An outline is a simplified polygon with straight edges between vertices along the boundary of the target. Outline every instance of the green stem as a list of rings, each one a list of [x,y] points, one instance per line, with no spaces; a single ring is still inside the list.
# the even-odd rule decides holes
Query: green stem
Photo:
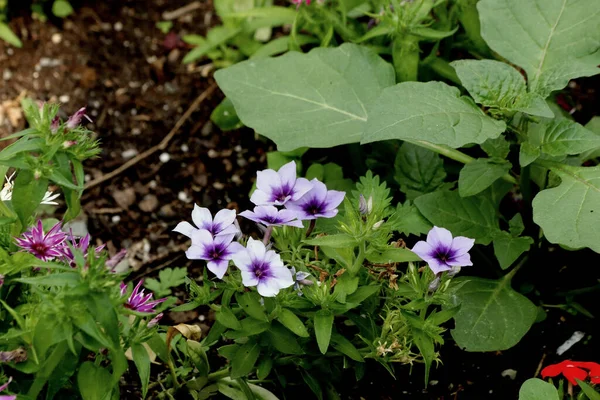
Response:
[[[363,239],[359,247],[359,252],[349,272],[351,276],[353,276],[357,275],[365,259],[366,251],[366,243]]]
[[[229,369],[227,368],[220,370],[210,374],[207,377],[209,381],[213,381],[221,379],[229,376]]]
[[[465,154],[460,151],[444,145],[439,145],[431,143],[426,141],[418,140],[404,140],[406,141],[424,148],[428,149],[446,157],[461,163],[467,164],[476,160],[476,159]],[[515,184],[517,183],[516,179],[508,173],[501,178],[510,183]]]
[[[514,276],[525,264],[528,260],[529,256],[525,256],[509,273],[504,276],[503,280],[506,281],[511,281]]]
[[[393,64],[396,72],[396,78],[398,82],[413,81],[417,81],[418,77],[418,69],[420,58],[419,40],[417,36],[401,33],[394,38],[392,49]]]
[[[457,85],[462,85],[462,84],[454,68],[450,66],[448,62],[443,59],[439,57],[431,57],[430,59],[423,62],[422,65],[423,65],[430,69],[438,75],[445,79],[449,80]]]

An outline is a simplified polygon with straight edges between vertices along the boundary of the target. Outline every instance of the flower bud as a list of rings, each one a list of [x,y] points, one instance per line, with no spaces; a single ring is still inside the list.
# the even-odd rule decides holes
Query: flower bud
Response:
[[[148,322],[147,327],[150,328],[151,328],[157,325],[160,320],[162,319],[163,315],[163,313],[160,313],[157,315]]]
[[[43,173],[39,170],[35,170],[34,173],[34,178],[35,180],[39,180],[41,178],[42,174]]]
[[[58,130],[60,122],[58,115],[52,119],[50,126],[50,130],[52,134],[56,134]]]
[[[91,120],[85,114],[86,107],[82,107],[76,112],[68,118],[66,125],[68,129],[73,129],[77,127],[81,122],[81,121],[84,116],[91,122]]]
[[[373,230],[376,230],[381,227],[381,226],[385,221],[383,220],[381,220],[379,221],[373,225]]]
[[[428,292],[431,293],[435,292],[439,287],[440,283],[441,280],[439,276],[435,276],[437,277],[429,284],[428,288]]]

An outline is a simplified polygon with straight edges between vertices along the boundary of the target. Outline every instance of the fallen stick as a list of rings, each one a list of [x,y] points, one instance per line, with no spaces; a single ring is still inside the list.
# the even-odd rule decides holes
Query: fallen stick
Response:
[[[202,7],[202,3],[198,1],[193,2],[180,8],[170,11],[166,11],[162,13],[162,19],[167,21],[176,19],[185,14],[194,10]]]
[[[213,93],[217,86],[213,83],[203,92],[195,100],[177,122],[165,138],[158,144],[136,156],[114,170],[95,179],[85,184],[84,188],[87,190],[115,177],[134,165],[160,150],[164,150],[170,141],[189,117],[200,105],[207,98]]]

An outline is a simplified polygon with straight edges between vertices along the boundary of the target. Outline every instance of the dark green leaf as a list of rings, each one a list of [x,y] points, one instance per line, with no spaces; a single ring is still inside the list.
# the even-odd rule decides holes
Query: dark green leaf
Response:
[[[265,333],[271,344],[279,351],[285,354],[300,355],[305,353],[296,338],[290,331],[277,322],[273,322],[270,329]]]
[[[330,310],[321,309],[315,313],[314,320],[314,324],[315,334],[317,341],[318,347],[322,354],[326,354],[330,342],[334,319],[334,315]]]
[[[225,306],[221,306],[219,310],[216,313],[216,320],[226,327],[232,329],[241,329],[242,327],[239,321],[236,317],[234,313],[229,308]]]
[[[494,253],[502,269],[508,269],[524,252],[528,251],[533,242],[532,238],[527,236],[523,237],[514,237],[510,234],[506,232],[503,232],[493,239]]]
[[[267,322],[270,321],[265,313],[264,308],[259,301],[259,295],[254,292],[246,292],[242,294],[236,293],[236,299],[238,303],[242,308],[246,314],[256,319]]]
[[[479,159],[467,164],[461,169],[458,182],[459,188],[459,193],[461,197],[468,197],[480,193],[489,187],[497,180],[503,177],[511,169],[511,164],[506,161],[499,161],[487,159]]]
[[[148,386],[150,377],[150,358],[146,349],[142,344],[134,343],[131,347],[132,353],[132,357],[137,369],[140,380],[142,384],[142,397],[145,398],[148,390]]]
[[[443,183],[446,176],[442,160],[437,153],[411,143],[406,142],[400,147],[395,160],[395,174],[394,178],[400,185],[401,191],[405,193],[409,201],[423,194],[431,192],[437,189]]]
[[[43,199],[48,187],[48,180],[41,178],[35,179],[33,172],[28,170],[21,170],[15,179],[12,197],[12,205],[20,220],[23,227],[27,227],[35,211]]]
[[[310,336],[306,327],[302,321],[298,316],[288,309],[282,308],[277,316],[278,321],[292,332],[301,337],[308,337]]]
[[[335,332],[333,332],[331,336],[331,343],[333,348],[340,352],[344,354],[353,360],[360,362],[365,362],[361,354],[351,342],[343,336]]]
[[[253,341],[249,341],[238,349],[234,357],[231,361],[231,371],[230,375],[232,379],[241,378],[251,373],[260,354],[260,347],[258,343]]]
[[[107,400],[112,392],[111,375],[107,370],[88,361],[86,361],[81,366],[78,373],[77,378],[78,387],[83,400]]]

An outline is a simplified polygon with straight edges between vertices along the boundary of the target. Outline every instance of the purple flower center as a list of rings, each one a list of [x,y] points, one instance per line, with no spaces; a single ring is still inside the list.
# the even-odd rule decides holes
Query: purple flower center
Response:
[[[454,252],[451,248],[441,247],[435,250],[435,257],[439,259],[441,261],[445,263],[451,259],[455,256]]]
[[[32,251],[40,255],[45,255],[49,248],[43,243],[34,243],[31,247]]]
[[[279,187],[272,192],[272,201],[284,202],[287,198],[289,196],[291,196],[293,188],[287,185],[281,185],[283,186]]]
[[[308,214],[313,215],[320,214],[323,212],[324,206],[323,202],[313,198],[309,202],[304,205],[304,211]]]
[[[271,276],[271,272],[268,264],[260,261],[255,261],[252,265],[252,270],[256,277],[260,279],[267,278]]]

